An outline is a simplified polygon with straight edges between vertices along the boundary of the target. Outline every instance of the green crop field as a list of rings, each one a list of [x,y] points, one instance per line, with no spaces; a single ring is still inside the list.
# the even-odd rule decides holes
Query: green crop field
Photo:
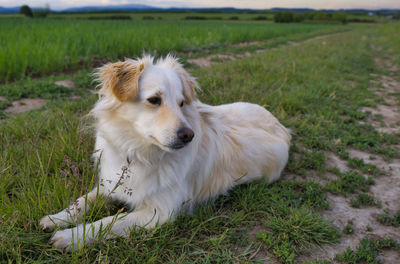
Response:
[[[400,101],[400,23],[377,24],[364,26],[340,25],[275,24],[262,22],[192,21],[95,21],[79,19],[33,19],[0,19],[0,77],[0,110],[4,110],[16,100],[24,98],[40,98],[48,100],[42,108],[17,115],[0,112],[0,263],[314,263],[395,263],[400,255],[398,192],[400,124],[396,114]],[[96,86],[91,77],[93,57],[99,62],[140,55],[145,51],[160,55],[172,51],[181,55],[190,73],[198,78],[202,91],[199,95],[201,101],[214,105],[239,101],[257,103],[267,108],[286,126],[292,129],[293,140],[288,164],[280,180],[272,184],[256,182],[233,189],[226,195],[197,207],[192,215],[182,214],[175,221],[150,230],[134,229],[128,238],[102,240],[71,254],[56,251],[47,243],[51,235],[42,231],[38,222],[42,216],[58,212],[96,185],[96,174],[90,158],[94,142],[91,120],[86,116],[97,99],[91,92]],[[84,217],[84,221],[92,221],[116,212],[118,208],[106,206],[98,199],[93,210]],[[190,59],[223,54],[228,58],[217,57],[209,67],[198,67]],[[59,80],[72,80],[76,86],[69,88],[54,85]],[[249,45],[232,45],[249,41]]]
[[[297,34],[310,33],[318,34],[344,30],[342,26],[316,25],[278,25],[254,22],[218,22],[202,21],[201,23],[193,21],[111,21],[103,20],[99,21],[55,19],[0,19],[0,82],[6,82],[31,76],[35,76],[60,71],[74,70],[81,66],[89,66],[101,59],[113,60],[126,57],[134,57],[140,55],[144,52],[163,54],[170,52],[197,51],[206,48],[213,48],[235,43],[258,40],[265,40]]]

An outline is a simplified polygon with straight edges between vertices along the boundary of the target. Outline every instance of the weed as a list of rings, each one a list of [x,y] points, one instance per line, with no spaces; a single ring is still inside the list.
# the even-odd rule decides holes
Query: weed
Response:
[[[313,169],[314,170],[322,171],[325,167],[325,156],[324,152],[315,150],[311,151],[308,151],[303,149],[297,151],[298,157],[296,160],[292,154],[290,160],[288,163],[287,170],[291,172],[294,172],[300,175],[306,175],[308,171]]]
[[[359,263],[378,263],[377,259],[378,253],[385,249],[399,249],[399,245],[394,239],[390,238],[386,238],[382,240],[378,240],[365,238],[360,242],[360,245],[353,251],[349,246],[343,254],[336,255],[335,259],[342,262],[354,264]]]
[[[357,199],[352,198],[350,201],[351,206],[355,208],[360,208],[368,206],[374,206],[381,207],[381,203],[380,201],[376,201],[374,197],[366,193],[358,193],[357,198]]]
[[[12,105],[12,103],[10,101],[6,100],[0,100],[0,110],[6,109],[8,107]]]
[[[400,210],[392,216],[389,215],[388,211],[385,210],[383,214],[381,214],[377,215],[377,219],[381,224],[389,226],[393,226],[397,227],[400,226]]]
[[[340,174],[338,179],[332,180],[325,185],[325,188],[329,191],[335,194],[339,194],[340,193],[344,195],[350,194],[354,193],[358,191],[368,191],[371,185],[376,182],[370,177],[366,178],[362,175],[357,172],[353,171],[348,171]]]
[[[355,158],[352,158],[348,159],[348,165],[352,168],[356,169],[360,169],[363,173],[368,174],[375,176],[383,175],[384,173],[383,171],[374,165],[365,163],[363,159]]]
[[[257,236],[264,244],[266,248],[270,249],[277,258],[284,263],[293,263],[295,256],[303,250],[307,249],[310,245],[315,244],[319,245],[323,243],[331,243],[337,240],[339,236],[337,230],[330,228],[328,223],[323,220],[317,215],[302,207],[300,208],[289,208],[290,213],[286,216],[282,216],[278,214],[273,215],[263,222],[267,229],[258,233]]]
[[[331,262],[327,260],[313,260],[311,261],[305,262],[302,264],[331,264]]]
[[[345,234],[354,234],[354,230],[353,226],[352,226],[349,224],[348,224],[344,227],[343,232]]]

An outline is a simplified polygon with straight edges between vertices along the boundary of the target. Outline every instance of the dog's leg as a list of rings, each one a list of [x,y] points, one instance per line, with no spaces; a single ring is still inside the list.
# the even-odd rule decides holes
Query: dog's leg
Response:
[[[90,224],[82,225],[82,224],[74,228],[62,230],[55,233],[49,242],[56,248],[67,251],[74,251],[83,246],[91,243],[100,238],[111,238],[119,236],[127,237],[131,229],[137,227],[151,228],[159,224],[163,224],[171,217],[173,217],[172,213],[168,214],[163,213],[157,209],[149,207],[135,211],[131,213],[125,213],[107,217]]]
[[[100,193],[100,191],[97,187],[87,194],[79,198],[72,204],[59,213],[52,215],[48,215],[44,217],[40,220],[40,225],[43,230],[47,232],[50,232],[54,230],[56,226],[65,227],[72,223],[76,223],[79,216],[83,215],[85,212],[89,211],[90,207],[90,202],[93,202]]]

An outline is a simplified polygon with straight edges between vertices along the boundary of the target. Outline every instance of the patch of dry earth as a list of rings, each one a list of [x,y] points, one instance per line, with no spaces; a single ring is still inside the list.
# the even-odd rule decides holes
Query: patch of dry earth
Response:
[[[394,78],[386,75],[372,74],[370,75],[376,79],[371,82],[372,85],[369,89],[378,95],[384,100],[386,104],[379,104],[375,107],[377,108],[365,107],[361,111],[368,111],[372,113],[372,115],[381,115],[384,126],[381,125],[381,123],[373,120],[368,120],[368,122],[377,130],[381,132],[391,134],[396,133],[400,133],[400,107],[397,100],[392,94],[400,91],[400,82]],[[392,64],[391,60],[388,58],[383,56],[383,57],[374,59],[377,66],[384,70],[395,73],[398,70],[397,65]],[[376,50],[381,50],[377,47],[372,47]]]
[[[36,109],[37,109],[43,106],[47,101],[46,99],[38,98],[32,98],[34,99],[29,98],[26,98],[14,101],[13,101],[11,106],[6,108],[5,112],[9,114],[15,114]]]

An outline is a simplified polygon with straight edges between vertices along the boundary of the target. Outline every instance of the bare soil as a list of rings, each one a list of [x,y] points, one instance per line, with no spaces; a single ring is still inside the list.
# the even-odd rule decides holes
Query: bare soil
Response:
[[[12,106],[9,107],[5,109],[5,112],[9,114],[15,114],[36,109],[37,109],[43,106],[47,101],[46,99],[38,98],[32,98],[34,99],[28,98],[23,99],[17,100],[12,102]]]
[[[187,60],[189,63],[195,65],[199,67],[208,67],[212,65],[218,63],[214,61],[217,59],[221,61],[232,60],[236,60],[236,58],[234,55],[218,54],[213,54],[208,56],[200,58],[190,59]]]

